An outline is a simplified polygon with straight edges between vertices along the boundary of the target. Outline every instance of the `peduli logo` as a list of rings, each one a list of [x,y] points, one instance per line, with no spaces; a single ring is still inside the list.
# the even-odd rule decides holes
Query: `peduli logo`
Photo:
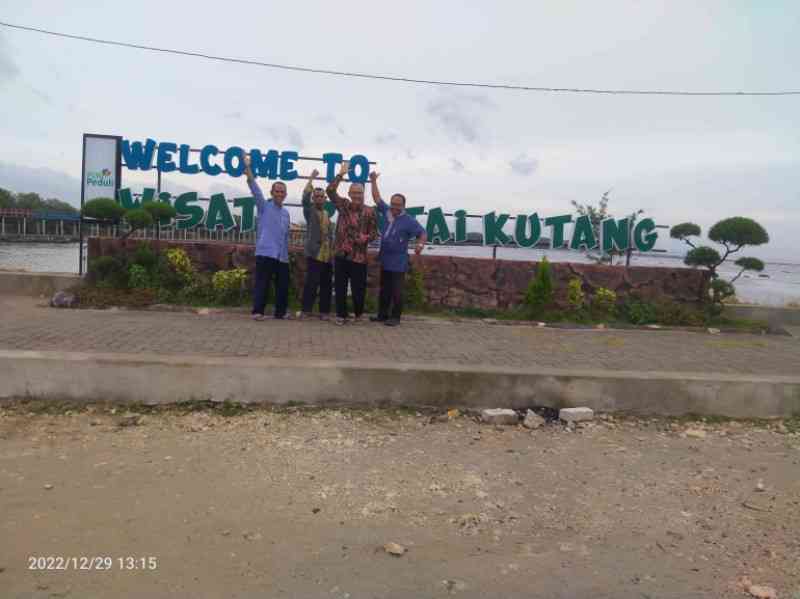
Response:
[[[113,180],[111,170],[107,168],[105,168],[99,171],[92,171],[88,172],[86,182],[88,185],[100,187],[113,187]]]

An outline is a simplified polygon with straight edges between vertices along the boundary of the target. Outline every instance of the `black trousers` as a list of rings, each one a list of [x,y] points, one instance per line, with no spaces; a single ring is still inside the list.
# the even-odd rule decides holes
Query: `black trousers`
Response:
[[[394,272],[381,269],[380,281],[379,307],[378,318],[385,320],[389,318],[399,320],[401,316],[403,304],[403,293],[405,277],[405,272]],[[391,316],[389,312],[391,306]]]
[[[256,256],[256,268],[255,273],[253,314],[264,314],[268,289],[275,279],[275,309],[274,314],[276,318],[283,318],[286,314],[288,303],[289,273],[289,265],[276,259],[264,256]]]
[[[302,305],[302,311],[305,313],[311,313],[319,291],[319,314],[329,314],[331,309],[332,281],[332,266],[330,262],[321,262],[307,256],[307,269],[305,278]]]
[[[347,292],[349,283],[352,293],[354,313],[356,317],[363,315],[367,280],[367,265],[354,262],[348,259],[337,256],[335,260],[335,284],[337,317],[346,319],[348,315],[347,300]]]

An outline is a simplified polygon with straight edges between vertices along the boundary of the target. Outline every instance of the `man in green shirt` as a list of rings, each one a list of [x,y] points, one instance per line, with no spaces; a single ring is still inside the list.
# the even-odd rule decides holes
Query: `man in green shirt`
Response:
[[[314,168],[303,192],[302,201],[303,211],[306,222],[306,238],[304,249],[307,264],[302,303],[302,318],[311,317],[314,304],[319,293],[319,311],[321,319],[328,320],[331,308],[333,245],[333,228],[329,214],[325,208],[326,194],[324,189],[320,187],[314,188],[314,182],[320,173]]]

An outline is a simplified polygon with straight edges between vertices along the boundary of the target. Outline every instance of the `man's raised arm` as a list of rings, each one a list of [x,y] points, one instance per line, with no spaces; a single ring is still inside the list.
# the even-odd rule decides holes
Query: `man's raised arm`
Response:
[[[337,209],[341,209],[346,206],[349,200],[339,195],[337,191],[338,187],[348,170],[348,161],[343,161],[341,165],[340,170],[336,177],[331,181],[327,187],[326,192],[331,202],[333,202]]]
[[[314,188],[314,182],[319,173],[318,169],[314,169],[311,174],[309,179],[303,191],[302,198],[302,206],[305,219],[308,221],[311,208],[312,208],[312,196]]]
[[[371,185],[371,189],[372,197],[376,207],[381,214],[385,214],[388,208],[387,204],[383,200],[380,193],[377,182],[379,175],[380,174],[374,171],[369,173],[369,177]]]
[[[260,187],[255,179],[254,175],[251,168],[251,159],[249,155],[245,155],[243,161],[248,185],[256,201],[256,207],[259,212],[263,209],[265,203],[265,199]]]

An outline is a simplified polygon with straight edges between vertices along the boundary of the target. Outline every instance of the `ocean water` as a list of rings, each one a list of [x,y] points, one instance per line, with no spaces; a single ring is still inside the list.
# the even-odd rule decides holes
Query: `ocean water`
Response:
[[[781,306],[791,303],[800,303],[800,264],[773,262],[767,263],[764,273],[745,273],[735,283],[738,297],[742,302]],[[55,272],[78,273],[79,244],[0,243],[0,270],[23,270],[33,272]],[[578,252],[562,250],[547,250],[512,248],[497,248],[497,259],[537,261],[546,255],[549,261],[589,262],[588,258]],[[427,246],[424,252],[434,255],[449,255],[470,257],[491,258],[493,248],[480,246]],[[632,265],[678,268],[685,267],[680,257],[661,254],[634,255]],[[728,280],[739,271],[733,264],[723,266],[719,272]]]

